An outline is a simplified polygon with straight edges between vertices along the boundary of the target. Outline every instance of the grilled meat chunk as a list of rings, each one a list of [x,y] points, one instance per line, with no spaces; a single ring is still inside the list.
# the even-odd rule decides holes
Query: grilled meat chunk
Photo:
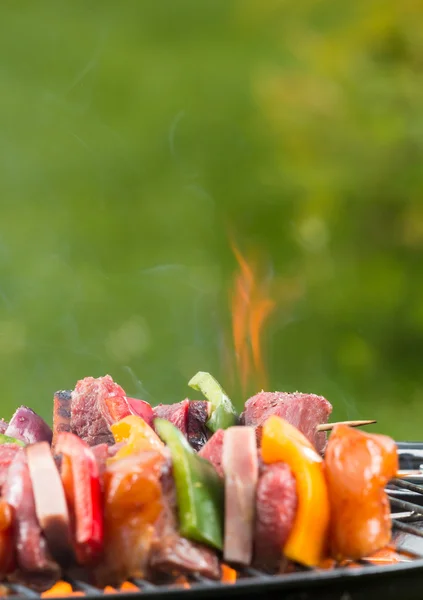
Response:
[[[3,487],[6,482],[10,466],[14,459],[17,453],[23,451],[23,447],[13,444],[2,444],[0,447],[0,495],[2,492]]]
[[[169,405],[161,404],[153,408],[154,418],[161,418],[170,421],[176,427],[187,437],[188,425],[188,413],[190,401],[186,399],[181,402]]]
[[[218,474],[222,477],[224,476],[222,464],[223,446],[224,434],[224,430],[221,429],[216,431],[199,452],[200,456],[206,459],[213,464]]]
[[[210,403],[206,401],[190,401],[188,409],[187,438],[191,446],[198,452],[206,443],[209,437],[209,431],[207,428],[206,424],[209,417],[209,409]]]
[[[277,571],[282,557],[284,544],[287,540],[292,528],[296,514],[297,504],[296,481],[289,467],[284,463],[276,463],[269,465],[262,464],[257,488],[256,499],[255,540],[254,565],[269,572]]]
[[[14,509],[14,544],[17,554],[18,571],[13,575],[13,579],[30,585],[40,591],[48,589],[60,577],[60,568],[52,559],[48,550],[46,541],[43,536],[37,518],[33,490],[25,452],[21,451],[17,453],[10,467],[3,491],[4,500]]]
[[[241,416],[241,424],[256,427],[258,443],[261,438],[261,427],[270,416],[275,415],[284,419],[296,427],[306,436],[319,452],[323,452],[326,444],[326,432],[316,432],[317,425],[327,423],[333,407],[325,398],[313,394],[274,392],[260,392],[245,403],[244,411]]]
[[[72,393],[70,426],[71,432],[77,435],[92,447],[102,443],[111,445],[115,442],[108,425],[132,413],[124,391],[110,376],[106,376],[98,378],[87,377],[79,381]]]

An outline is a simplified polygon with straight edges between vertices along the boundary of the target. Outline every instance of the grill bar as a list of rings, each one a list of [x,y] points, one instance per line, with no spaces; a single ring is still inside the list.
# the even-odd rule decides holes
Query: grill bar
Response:
[[[10,589],[12,592],[20,596],[27,598],[39,598],[39,594],[36,592],[25,586],[20,584],[8,583],[4,584],[6,588]]]
[[[407,501],[401,500],[391,495],[393,491],[388,489],[387,492],[390,497],[391,504],[400,508],[405,511],[409,511],[414,514],[423,517],[423,507],[421,506]]]
[[[423,491],[422,487],[414,483],[404,480],[396,478],[391,480],[391,484],[395,485],[395,487],[399,488],[422,495]]]

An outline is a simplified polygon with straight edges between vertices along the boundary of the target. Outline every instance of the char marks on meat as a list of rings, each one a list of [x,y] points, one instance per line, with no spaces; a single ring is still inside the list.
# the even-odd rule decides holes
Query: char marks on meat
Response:
[[[225,430],[221,429],[216,431],[199,452],[199,456],[211,462],[220,476],[223,477],[224,475],[222,463],[223,449],[224,431]]]
[[[245,403],[244,411],[240,417],[243,425],[256,427],[258,442],[261,438],[261,427],[270,416],[275,415],[283,418],[296,427],[306,436],[319,452],[323,452],[327,440],[325,432],[317,432],[316,427],[320,424],[327,423],[332,410],[331,404],[323,397],[312,394],[275,392],[260,392]]]
[[[206,423],[209,417],[209,403],[206,401],[190,401],[188,407],[187,438],[191,446],[198,452],[206,443],[208,439],[208,430],[206,426]]]
[[[57,391],[54,395],[53,406],[53,435],[52,446],[54,447],[58,434],[62,432],[70,432],[71,428],[70,424],[71,420],[71,414],[72,390],[64,390],[62,391]]]
[[[220,575],[220,565],[216,554],[212,549],[179,536],[178,527],[176,492],[170,463],[165,466],[161,481],[164,497],[164,506],[157,523],[150,557],[149,566],[153,576],[159,577],[165,575],[186,575],[193,572],[212,579],[218,579]]]
[[[297,502],[296,481],[289,467],[284,463],[276,463],[269,465],[262,465],[261,472],[258,483],[256,497],[255,543],[254,558],[254,564],[259,568],[272,572],[277,571],[282,555],[282,549],[287,540],[293,525],[297,508]]]
[[[9,469],[7,480],[4,486],[3,493],[4,498],[14,510],[14,544],[17,554],[18,571],[13,575],[13,579],[28,584],[39,590],[48,589],[57,579],[60,575],[60,568],[52,559],[48,551],[46,541],[42,534],[37,518],[33,490],[25,452],[17,453]]]
[[[190,401],[186,399],[178,403],[169,405],[160,404],[153,409],[155,419],[156,418],[161,418],[169,421],[181,431],[187,437],[188,425],[188,413]]]
[[[115,397],[124,398],[125,394],[124,390],[117,384],[113,380],[108,374],[106,376],[98,378],[88,377],[78,382],[72,394],[71,411],[71,431],[82,439],[91,446],[93,446],[103,443],[112,445],[114,441],[105,413],[105,400]]]

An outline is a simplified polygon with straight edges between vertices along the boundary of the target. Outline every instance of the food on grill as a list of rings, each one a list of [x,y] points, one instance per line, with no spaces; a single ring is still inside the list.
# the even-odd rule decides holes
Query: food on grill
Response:
[[[284,548],[293,526],[298,504],[296,480],[289,466],[283,462],[277,462],[270,464],[261,464],[256,496],[256,513],[254,538],[255,542],[254,553],[254,566],[273,572],[277,570],[282,558]]]
[[[298,500],[298,504],[292,529],[284,547],[284,554],[288,559],[310,566],[317,566],[324,557],[325,547],[328,533],[330,510],[330,501],[326,484],[322,459],[309,441],[297,428],[278,416],[272,416],[263,424],[261,446],[262,457],[265,464],[284,462],[290,467],[296,479],[296,485]]]
[[[331,434],[325,456],[327,482],[331,503],[331,516],[330,543],[332,554],[337,559],[349,558],[356,559],[366,556],[388,544],[391,536],[391,525],[389,501],[384,489],[389,480],[394,477],[398,469],[398,460],[396,444],[391,438],[381,435],[370,435],[339,424]]]
[[[15,560],[14,552],[10,550],[13,546],[12,528],[13,522],[13,516],[11,506],[3,500],[0,500],[0,579],[3,580],[8,574],[12,572],[15,566]]]
[[[223,465],[225,488],[225,516],[224,539],[224,560],[231,563],[246,565],[251,563],[253,552],[253,544],[256,498],[256,491],[258,476],[258,461],[255,432],[253,428],[236,426],[225,430],[222,461]]]
[[[164,460],[162,453],[152,449],[147,449],[140,453],[136,453],[109,464],[105,473],[104,490],[104,553],[95,573],[96,582],[102,585],[119,583],[131,577],[139,576],[146,571],[153,539],[155,524],[163,509],[164,501],[160,483],[161,472]]]
[[[4,444],[8,444],[15,445],[23,447],[26,445],[24,441],[9,436],[4,434],[0,434],[0,445]]]
[[[140,452],[153,450],[161,453],[167,456],[164,445],[153,429],[141,418],[131,415],[110,426],[116,443],[114,446],[105,448],[113,448],[112,456],[109,455],[109,462],[116,461]]]
[[[199,455],[208,460],[212,464],[219,475],[223,477],[222,457],[223,453],[224,430],[222,429],[216,431],[213,435],[202,448],[199,452]]]
[[[63,565],[71,564],[73,557],[70,523],[68,509],[64,491],[58,470],[49,446],[45,441],[28,446],[26,453],[35,503],[36,515],[53,557]]]
[[[0,445],[0,495],[3,491],[3,487],[6,481],[8,474],[9,469],[12,462],[18,452],[22,450],[21,445],[5,443]]]
[[[161,419],[156,419],[154,423],[156,430],[169,449],[171,454],[174,478],[176,487],[179,515],[179,526],[182,535],[194,541],[201,542],[218,549],[223,549],[223,510],[224,492],[223,483],[211,464],[195,452],[178,429],[168,421]]]
[[[207,424],[209,417],[210,403],[205,401],[190,401],[188,409],[187,438],[191,446],[198,452],[208,441],[210,433],[208,429]]]
[[[199,372],[189,381],[188,385],[194,389],[202,392],[205,397],[210,401],[210,416],[207,422],[207,426],[213,433],[220,429],[226,429],[236,424],[238,419],[234,406],[224,390],[216,380],[209,373],[203,372]]]
[[[67,432],[62,432],[58,437],[55,449],[57,453],[62,455],[61,475],[67,501],[73,518],[75,533],[75,550],[79,564],[91,564],[100,556],[103,549],[103,514],[100,477],[96,459],[92,451],[83,440]]]
[[[244,425],[256,427],[258,438],[260,440],[262,424],[271,416],[276,415],[286,420],[300,430],[319,452],[323,451],[326,444],[326,433],[317,431],[317,426],[327,422],[332,410],[332,406],[325,398],[312,394],[273,392],[260,392],[245,402],[244,411],[241,416],[241,421]]]
[[[155,419],[156,418],[164,419],[170,422],[182,432],[186,437],[188,428],[188,413],[190,402],[187,398],[181,402],[169,405],[160,404],[153,409]]]
[[[38,521],[36,512],[33,489],[25,451],[17,453],[9,469],[7,479],[3,489],[3,498],[13,510],[13,544],[10,550],[11,554],[16,548],[17,571],[13,573],[13,579],[27,583],[38,589],[45,589],[51,586],[60,576],[60,567],[52,558]]]
[[[59,433],[64,432],[70,432],[71,428],[70,424],[71,420],[71,413],[72,393],[69,389],[64,391],[58,391],[54,394],[53,403],[53,427],[52,446],[54,447]]]
[[[232,565],[254,565],[276,573],[282,559],[308,566],[318,566],[325,557],[358,559],[388,544],[391,530],[388,503],[383,487],[398,469],[395,442],[383,436],[366,435],[344,426],[336,426],[327,446],[325,458],[320,455],[326,444],[326,434],[316,428],[327,421],[332,408],[324,398],[310,394],[260,393],[247,401],[240,422],[227,395],[210,374],[199,372],[189,384],[203,392],[207,400],[189,400],[153,408],[141,400],[127,397],[124,391],[110,376],[80,380],[73,391],[64,391],[54,394],[54,439],[31,410],[25,409],[18,438],[10,440],[0,432],[0,575],[45,590],[58,578],[77,569],[78,577],[99,586],[115,585],[134,577],[160,578],[197,573],[213,579],[221,577],[221,558]]]
[[[78,381],[72,393],[70,426],[71,431],[91,446],[102,443],[113,444],[113,436],[109,428],[110,425],[131,413],[130,406],[125,396],[125,391],[107,375],[96,379],[91,377]]]
[[[197,543],[182,536],[179,529],[177,494],[174,478],[172,472],[172,464],[170,460],[165,466],[161,476],[163,507],[155,528],[149,561],[149,572],[153,577],[197,573],[211,579],[218,579],[220,575],[220,565],[218,557],[214,550],[202,544]]]
[[[45,441],[50,444],[52,440],[52,429],[46,424],[44,420],[31,409],[22,405],[15,412],[4,433],[5,435],[22,441],[28,444]]]
[[[127,400],[129,404],[132,414],[142,417],[146,423],[147,423],[151,426],[153,421],[154,415],[153,409],[150,404],[142,400],[136,399],[127,396]]]

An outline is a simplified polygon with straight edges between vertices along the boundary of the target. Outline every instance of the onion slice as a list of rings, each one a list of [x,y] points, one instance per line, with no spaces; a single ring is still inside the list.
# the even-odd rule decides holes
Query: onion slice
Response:
[[[222,462],[225,479],[225,522],[224,555],[225,561],[243,565],[249,565],[252,559],[256,493],[258,478],[258,461],[255,428],[245,426],[235,426],[227,429],[224,434]]]
[[[27,444],[31,444],[45,441],[51,444],[52,438],[52,431],[45,421],[31,409],[25,406],[20,406],[15,412],[4,433],[8,436],[19,439]]]
[[[62,482],[48,443],[41,442],[33,445],[28,446],[26,450],[30,475],[33,489],[36,512],[39,524],[46,538],[50,551],[59,564],[64,565],[70,564],[74,558],[71,533],[69,514]]]

